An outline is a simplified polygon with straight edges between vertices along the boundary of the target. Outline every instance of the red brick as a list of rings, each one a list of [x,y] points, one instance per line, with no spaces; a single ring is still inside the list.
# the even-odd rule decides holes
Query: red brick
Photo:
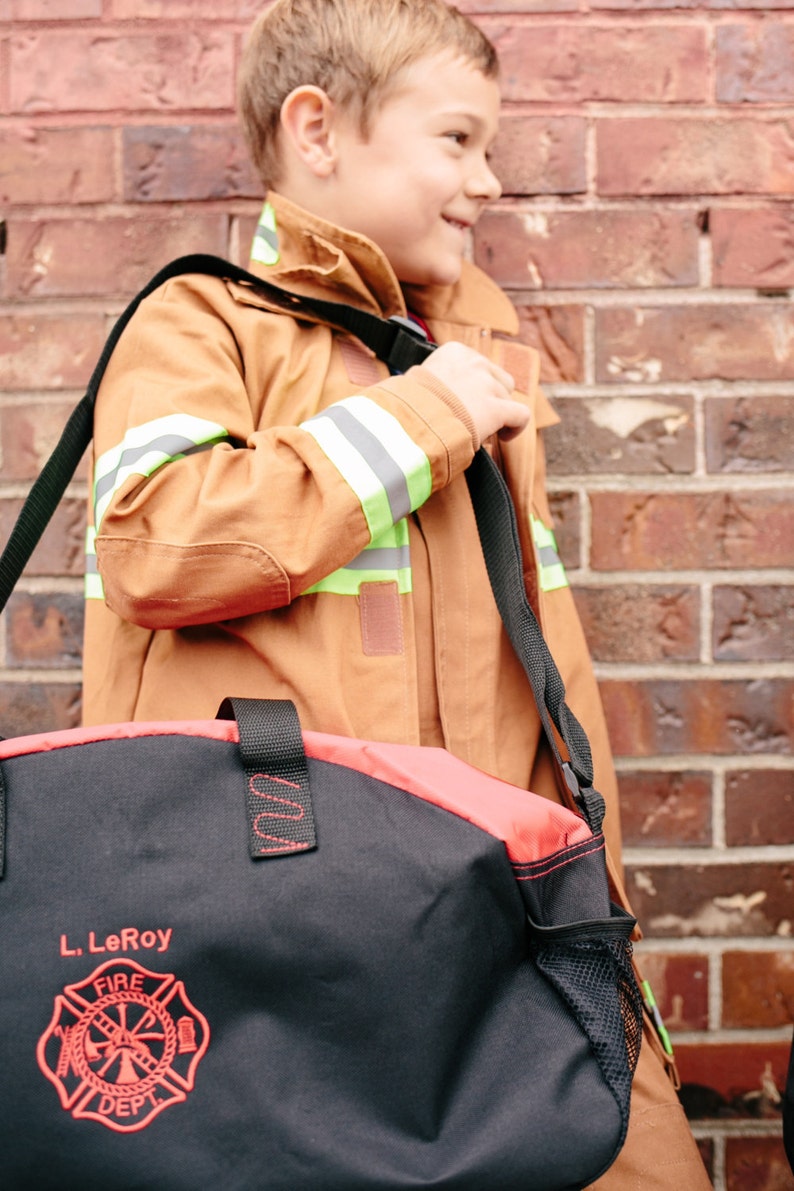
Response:
[[[714,615],[713,634],[713,647],[715,660],[778,661],[794,660],[794,588],[779,586],[743,586],[739,587],[716,587],[713,594]]]
[[[81,684],[43,683],[24,684],[3,681],[0,685],[0,722],[7,737],[67,729],[79,726],[81,714]]]
[[[716,26],[716,93],[718,101],[729,103],[760,102],[786,103],[794,100],[794,27],[779,20],[763,24],[744,22]]]
[[[541,356],[541,371],[540,378],[543,383],[556,382],[580,382],[584,379],[583,368],[585,331],[584,326],[585,313],[583,306],[556,305],[552,306],[530,305],[518,299],[516,303],[520,324],[519,336],[521,341],[538,349]]]
[[[117,197],[114,167],[114,134],[111,128],[40,128],[32,126],[8,126],[0,134],[0,202],[18,204],[49,203],[90,204],[110,201]]]
[[[693,1030],[705,1030],[708,1025],[708,1004],[709,964],[707,956],[702,955],[655,953],[643,946],[636,956],[642,977],[650,983],[655,999],[668,1029],[674,1037],[676,1031]]]
[[[659,394],[652,397],[627,396],[578,398],[555,397],[554,405],[562,420],[561,425],[547,432],[544,437],[550,474],[691,474],[695,469],[695,438],[693,402],[691,398]]]
[[[475,228],[475,259],[500,285],[527,289],[689,286],[697,284],[699,233],[692,213],[678,210],[662,211],[609,210],[558,212],[529,209],[522,211],[494,210],[485,212]]]
[[[631,903],[647,938],[703,938],[779,938],[784,946],[792,925],[794,877],[794,865],[770,862],[741,864],[670,864],[627,866],[627,887]]]
[[[580,7],[579,0],[459,0],[456,6],[461,11],[476,16],[480,14],[533,13],[578,11]]]
[[[764,194],[790,196],[794,187],[794,119],[762,119],[736,115],[729,119],[681,115],[658,117],[601,118],[597,124],[597,190],[599,194],[612,196],[730,194]]]
[[[604,703],[613,747],[617,755],[629,757],[695,753],[712,753],[720,755],[766,753],[790,755],[792,747],[792,710],[794,706],[794,683],[785,679],[721,680],[703,678],[698,680],[602,680],[600,687]]]
[[[775,1088],[779,1092],[785,1085],[789,1051],[788,1043],[762,1043],[737,1042],[733,1043],[679,1044],[674,1048],[683,1085],[682,1098],[686,1106],[701,1107],[707,1111],[689,1112],[690,1117],[755,1117],[779,1119],[780,1113],[779,1105],[775,1104]]]
[[[216,20],[219,16],[228,21],[235,20],[252,21],[267,4],[266,0],[224,0],[219,4],[218,0],[109,0],[109,17],[118,20],[131,20],[160,19],[177,21],[203,19]]]
[[[789,1025],[794,1019],[794,951],[770,952],[742,951],[726,951],[722,957],[722,1026],[729,1029],[754,1028],[772,1028]]]
[[[98,219],[62,219],[10,222],[7,249],[7,285],[10,296],[43,297],[82,295],[112,295],[131,296],[148,281],[157,270],[174,258],[190,252],[203,251],[226,255],[226,219],[222,213],[198,215],[175,210],[167,216],[142,218],[138,216]],[[86,260],[91,260],[91,267],[86,269]]]
[[[648,383],[718,379],[785,380],[794,379],[794,310],[789,302],[765,302],[683,306],[636,307],[632,309],[603,309],[596,312],[596,376],[598,381],[618,383]]]
[[[123,155],[124,199],[130,202],[203,200],[244,196],[260,197],[264,192],[249,161],[242,136],[235,125],[185,126],[175,127],[128,127],[123,130]]]
[[[773,472],[794,470],[794,435],[790,432],[794,422],[794,398],[777,395],[752,398],[707,398],[704,404],[707,467],[710,472]]]
[[[85,387],[105,341],[106,329],[102,316],[97,314],[72,314],[38,311],[34,314],[0,314],[0,390],[28,390]]]
[[[586,161],[586,123],[583,118],[572,116],[531,116],[507,114],[502,120],[491,163],[506,195],[565,195],[585,192],[587,188]]]
[[[10,599],[7,610],[7,662],[10,667],[43,669],[74,668],[81,664],[84,601],[82,595],[62,593],[41,594],[15,593]]]
[[[647,663],[667,660],[694,661],[699,657],[699,594],[695,588],[652,585],[621,584],[614,587],[597,587],[577,586],[574,595],[592,654],[597,661]]]
[[[749,1137],[727,1137],[725,1145],[725,1161],[726,1191],[792,1191],[794,1180],[781,1137]]]
[[[712,809],[711,778],[705,773],[678,770],[674,772],[620,771],[619,778],[622,834],[625,846],[645,847],[684,846],[709,846],[712,841],[711,821]]]
[[[503,21],[498,23],[486,19],[480,23],[497,47],[501,59],[503,95],[509,101],[548,101],[569,104],[596,101],[613,101],[659,103],[698,103],[708,99],[708,48],[705,29],[699,26],[630,24],[557,23],[520,25]]]
[[[727,777],[725,789],[725,838],[728,846],[794,845],[794,770],[752,769],[732,772]]]
[[[0,477],[4,482],[31,481],[38,475],[58,440],[74,404],[57,402],[37,403],[30,402],[23,405],[11,405],[0,407],[0,447],[2,462]],[[77,473],[77,478],[85,479],[87,472],[87,455],[83,460]]]
[[[794,539],[794,504],[785,490],[738,490],[695,493],[594,492],[590,496],[592,511],[591,564],[595,570],[663,570],[769,567],[788,565],[791,561],[791,544]]]
[[[86,510],[84,501],[76,499],[64,499],[57,508],[25,571],[29,575],[59,576],[64,575],[81,576],[84,571]],[[0,541],[7,541],[22,502],[17,500],[0,500]]]
[[[794,285],[794,218],[790,203],[747,209],[713,208],[709,214],[709,228],[713,251],[713,282],[715,286],[747,286],[765,289],[787,288]]]
[[[9,83],[12,112],[141,110],[210,109],[233,109],[234,99],[234,41],[231,34],[211,31],[97,36],[97,31],[47,31],[9,39]]]

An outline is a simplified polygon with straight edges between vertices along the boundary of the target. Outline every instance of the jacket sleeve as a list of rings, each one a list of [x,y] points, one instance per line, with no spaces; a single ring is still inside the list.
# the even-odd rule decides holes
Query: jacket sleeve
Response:
[[[321,579],[387,540],[395,525],[466,468],[479,444],[466,408],[426,369],[419,367],[358,391],[340,371],[329,327],[299,325],[287,316],[238,306],[222,286],[209,300],[206,289],[181,278],[143,302],[114,352],[99,393],[95,422],[92,500],[96,559],[106,602],[121,618],[153,630],[209,623],[281,608]]]

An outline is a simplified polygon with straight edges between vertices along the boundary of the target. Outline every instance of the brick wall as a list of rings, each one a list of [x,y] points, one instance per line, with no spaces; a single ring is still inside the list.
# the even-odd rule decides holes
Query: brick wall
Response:
[[[506,193],[476,232],[475,257],[514,295],[525,337],[543,351],[545,383],[564,423],[549,435],[550,479],[562,547],[597,663],[621,774],[630,889],[647,931],[642,956],[675,1039],[687,1105],[718,1189],[770,1191],[794,1186],[783,1156],[776,1092],[783,1084],[794,1005],[794,762],[792,758],[792,679],[794,672],[794,307],[794,0],[709,0],[469,0],[460,5],[477,16],[502,53],[506,113],[496,159]],[[232,79],[243,34],[259,4],[244,0],[0,0],[0,215],[4,220],[0,266],[0,534],[5,537],[21,499],[84,385],[114,316],[157,266],[196,248],[243,259],[261,199],[235,129]],[[7,611],[0,646],[0,720],[7,735],[78,720],[84,472],[73,486]]]

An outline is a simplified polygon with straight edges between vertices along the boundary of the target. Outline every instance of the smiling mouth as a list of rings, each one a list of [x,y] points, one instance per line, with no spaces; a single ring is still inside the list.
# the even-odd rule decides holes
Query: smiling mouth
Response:
[[[451,226],[463,232],[468,231],[470,225],[446,216],[443,216],[445,222],[446,222]]]

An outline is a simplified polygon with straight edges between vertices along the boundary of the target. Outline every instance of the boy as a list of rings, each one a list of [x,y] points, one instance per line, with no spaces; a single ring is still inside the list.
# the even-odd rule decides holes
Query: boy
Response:
[[[564,572],[554,554],[538,431],[557,420],[537,386],[538,356],[508,339],[518,330],[514,309],[494,284],[464,259],[468,230],[501,189],[487,162],[500,111],[494,48],[471,22],[439,0],[278,0],[255,24],[240,70],[240,104],[245,132],[268,195],[252,253],[252,270],[290,291],[352,304],[382,316],[415,317],[440,346],[424,364],[395,377],[354,339],[308,316],[294,319],[252,288],[194,275],[172,281],[143,303],[110,361],[96,410],[93,510],[97,571],[89,578],[84,711],[87,721],[213,717],[224,695],[293,699],[304,728],[356,737],[443,746],[478,768],[556,799],[559,794],[528,685],[503,631],[489,588],[463,472],[481,443],[489,442],[514,493],[529,589],[566,685],[569,703],[589,733],[613,851],[619,851],[615,783],[597,690]],[[707,1187],[704,1169],[652,1041],[645,1041],[638,1070],[628,1144],[598,1187]]]

